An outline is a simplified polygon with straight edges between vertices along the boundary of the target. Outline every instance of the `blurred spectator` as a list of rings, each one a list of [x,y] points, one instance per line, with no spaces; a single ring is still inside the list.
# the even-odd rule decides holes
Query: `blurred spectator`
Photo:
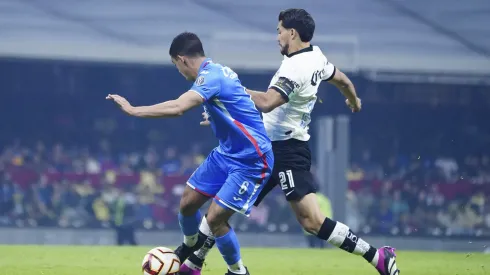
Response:
[[[390,156],[387,161],[385,166],[383,170],[384,174],[383,178],[394,180],[395,179],[400,179],[404,172],[404,170],[400,165],[397,160],[398,159],[394,156]]]
[[[355,163],[354,163],[349,167],[351,168],[347,171],[347,175],[346,176],[349,181],[359,181],[363,179],[364,179],[365,175],[364,170],[363,170]]]
[[[163,175],[178,175],[181,171],[181,163],[177,155],[177,149],[174,147],[169,147],[165,150],[164,154],[164,158],[163,163],[161,168]]]
[[[395,222],[400,222],[399,219],[410,212],[410,209],[408,204],[402,197],[402,193],[400,190],[396,190],[393,195],[393,200],[392,204],[391,209],[392,212],[395,217]]]
[[[389,206],[389,202],[388,199],[383,199],[380,203],[378,213],[373,217],[372,226],[374,228],[376,228],[376,231],[383,234],[390,234],[390,233],[392,229],[395,224],[395,218],[393,213]]]
[[[15,187],[9,176],[6,174],[0,174],[0,216],[6,216],[13,212],[13,211],[15,207]]]
[[[136,199],[134,195],[130,190],[130,187],[126,187],[126,190],[119,192],[118,197],[117,197],[113,206],[113,220],[116,231],[117,240],[116,241],[118,245],[130,244],[131,245],[137,245],[135,237],[135,226],[138,219],[136,212]]]
[[[363,178],[368,179],[379,179],[383,177],[383,172],[382,167],[373,160],[372,161],[371,152],[368,150],[364,150],[362,153],[362,158],[360,164],[359,162],[360,171],[363,171]]]
[[[450,181],[454,180],[457,176],[457,174],[459,167],[455,159],[452,158],[447,156],[441,156],[435,160],[435,165],[437,168],[441,169],[443,175],[446,180]]]

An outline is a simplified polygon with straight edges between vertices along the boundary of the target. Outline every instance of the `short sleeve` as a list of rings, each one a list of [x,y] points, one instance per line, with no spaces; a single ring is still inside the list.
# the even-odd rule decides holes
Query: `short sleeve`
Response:
[[[290,97],[294,92],[294,91],[300,87],[301,79],[301,74],[297,73],[295,68],[293,67],[291,63],[283,63],[279,69],[277,73],[277,78],[276,82],[272,84],[269,88],[275,90],[279,92],[288,103]]]
[[[219,77],[208,71],[203,71],[208,73],[204,73],[202,72],[198,76],[190,90],[196,92],[206,101],[210,100],[212,98],[218,94],[220,90],[220,82],[221,84]]]
[[[334,77],[336,72],[336,68],[333,64],[328,61],[325,61],[325,65],[323,71],[324,72],[321,76],[323,81],[329,81]]]

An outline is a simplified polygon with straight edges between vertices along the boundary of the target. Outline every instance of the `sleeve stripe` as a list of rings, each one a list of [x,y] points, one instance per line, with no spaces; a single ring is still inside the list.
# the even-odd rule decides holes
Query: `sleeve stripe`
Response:
[[[268,89],[272,89],[280,93],[283,98],[286,102],[289,102],[289,97],[285,91],[279,87],[274,85],[273,85]]]
[[[195,90],[188,90],[194,92],[198,94],[200,96],[206,101],[207,99],[204,95],[199,92]]]
[[[334,65],[334,69],[333,72],[330,77],[324,80],[325,81],[330,81],[335,76],[336,72],[336,68]]]

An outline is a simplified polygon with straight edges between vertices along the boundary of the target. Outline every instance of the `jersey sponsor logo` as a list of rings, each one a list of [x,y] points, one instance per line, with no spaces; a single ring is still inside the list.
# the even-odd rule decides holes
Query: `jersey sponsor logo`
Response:
[[[323,79],[323,78],[326,73],[324,69],[320,70],[318,70],[314,72],[311,78],[311,84],[312,86],[316,86],[317,85],[319,80]]]
[[[203,76],[199,76],[196,80],[195,82],[196,86],[200,86],[204,84],[204,78]]]
[[[349,231],[347,235],[347,238],[351,240],[352,242],[357,243],[358,241],[358,237],[351,232]]]

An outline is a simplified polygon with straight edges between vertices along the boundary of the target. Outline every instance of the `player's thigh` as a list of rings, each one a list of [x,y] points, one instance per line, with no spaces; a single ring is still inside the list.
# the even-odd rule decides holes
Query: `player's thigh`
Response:
[[[184,208],[191,208],[190,212],[195,209],[196,212],[209,198],[214,197],[222,187],[227,178],[227,173],[220,166],[219,159],[219,155],[214,149],[196,170],[189,179],[181,201],[181,210]]]
[[[274,175],[271,175],[271,176],[263,188],[258,195],[257,199],[255,201],[254,206],[259,206],[260,204],[265,198],[276,186],[278,182],[279,181],[272,176]]]
[[[223,207],[248,216],[250,213],[252,207],[269,179],[271,175],[274,160],[272,152],[267,152],[263,157],[252,160],[243,160],[239,163],[235,163],[231,165],[232,168],[229,173],[225,183],[215,198],[216,203]]]
[[[305,230],[313,234],[317,234],[319,231],[325,219],[325,215],[322,214],[317,198],[315,193],[309,193],[301,198],[300,200],[290,201],[290,205],[294,212],[298,221],[302,226]]]
[[[198,211],[210,198],[210,197],[199,192],[187,185],[184,190],[183,194],[180,201],[180,213],[185,216],[189,216],[192,215]]]

